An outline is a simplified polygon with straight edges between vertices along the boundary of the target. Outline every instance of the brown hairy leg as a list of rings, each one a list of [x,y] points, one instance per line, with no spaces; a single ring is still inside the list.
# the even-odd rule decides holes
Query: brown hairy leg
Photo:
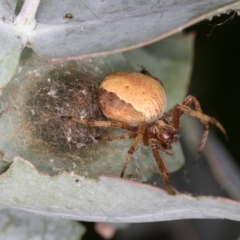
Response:
[[[174,154],[174,152],[172,151],[170,151],[165,148],[161,145],[157,139],[151,139],[151,143],[155,144],[155,145],[165,153],[168,155],[173,156]]]
[[[129,133],[117,136],[110,136],[102,137],[98,137],[97,140],[104,140],[108,141],[117,140],[123,140],[127,139],[136,138],[136,137],[138,133],[136,132],[132,133]]]
[[[122,140],[131,138],[135,138],[137,135],[137,130],[136,126],[135,128],[123,123],[115,121],[102,121],[88,120],[67,116],[62,116],[62,118],[67,118],[72,121],[80,123],[86,125],[90,126],[103,127],[108,127],[119,128],[130,131],[132,133],[125,134],[118,136],[117,136],[97,137],[98,140],[105,140],[109,141],[116,140]]]
[[[163,179],[164,184],[169,195],[174,195],[174,192],[171,186],[169,177],[167,169],[165,164],[163,160],[158,151],[158,146],[154,143],[150,143],[153,155],[157,164]]]
[[[132,132],[137,131],[137,129],[136,127],[132,127],[124,123],[116,121],[101,121],[89,120],[83,119],[67,116],[62,116],[62,118],[67,118],[72,121],[76,122],[90,126],[105,127],[121,128]]]
[[[120,175],[120,177],[123,177],[124,174],[128,164],[131,156],[134,152],[137,146],[142,139],[145,132],[147,128],[147,127],[146,123],[141,123],[138,128],[137,135],[128,151],[124,165],[122,171]]]
[[[201,122],[203,126],[204,130],[202,138],[198,151],[197,155],[194,161],[195,162],[196,162],[202,151],[205,145],[209,132],[209,124],[207,123],[212,122],[200,116],[207,116],[202,113],[202,110],[199,101],[193,96],[190,95],[186,97],[182,104],[178,104],[172,109],[168,113],[172,115],[173,126],[177,129],[179,129],[180,125],[180,117],[184,114],[182,113],[187,113],[192,116],[198,118]],[[195,110],[193,110],[189,107],[192,103],[193,105]],[[189,114],[190,110],[192,114]]]
[[[219,122],[214,118],[199,112],[197,112],[193,110],[188,107],[183,105],[177,104],[177,106],[176,107],[185,113],[186,113],[192,116],[201,120],[202,121],[208,122],[212,123],[212,124],[217,126],[226,137],[227,135],[226,130],[224,128],[221,124],[220,122]]]
[[[178,106],[183,105],[190,107],[191,103],[192,105],[193,103],[195,111],[198,112],[202,113],[202,110],[199,101],[193,96],[190,95],[186,97],[182,103],[183,104],[178,104],[174,107],[171,109],[170,109],[168,114],[172,116],[173,126],[177,129],[179,129],[180,125],[180,118],[184,113],[184,111],[178,108]]]

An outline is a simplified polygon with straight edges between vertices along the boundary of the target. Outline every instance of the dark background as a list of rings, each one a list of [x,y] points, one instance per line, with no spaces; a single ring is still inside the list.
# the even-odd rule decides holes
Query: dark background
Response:
[[[197,97],[201,103],[202,107],[206,113],[217,118],[224,126],[227,130],[229,138],[229,142],[223,141],[236,160],[240,163],[239,139],[240,133],[240,59],[240,18],[235,11],[221,17],[216,17],[210,22],[202,22],[188,29],[187,32],[192,31],[196,32],[194,65],[189,93]],[[220,133],[219,136],[223,139]]]
[[[191,82],[189,90],[189,94],[194,95],[200,102],[204,113],[213,116],[221,122],[227,131],[229,139],[230,140],[226,142],[220,131],[216,131],[216,133],[235,160],[240,165],[240,152],[240,74],[240,18],[235,11],[228,14],[216,17],[211,21],[205,21],[197,24],[185,30],[186,33],[193,32],[196,34],[194,63]],[[131,226],[125,230],[118,230],[113,240],[132,239],[130,240],[139,239],[187,240],[208,239],[214,240],[237,239],[240,235],[240,226],[239,222],[227,220],[183,220],[179,221],[175,221],[151,223],[131,224]],[[206,162],[204,159],[200,159],[197,167],[199,172],[206,172],[206,177],[202,175],[203,180],[198,177],[197,181],[201,183],[204,189],[204,181],[209,180],[211,187],[215,186],[220,196],[227,196],[223,189],[216,183]],[[90,229],[83,239],[101,239],[93,229],[94,223],[83,223]],[[183,144],[183,149],[186,156],[186,168],[192,168],[192,157],[188,152],[187,147]],[[183,177],[184,169],[170,176],[176,182],[173,184],[178,190],[177,183],[177,179]],[[194,183],[194,171],[189,170],[189,178]],[[188,191],[192,186],[178,186]],[[189,192],[195,192],[193,187]]]

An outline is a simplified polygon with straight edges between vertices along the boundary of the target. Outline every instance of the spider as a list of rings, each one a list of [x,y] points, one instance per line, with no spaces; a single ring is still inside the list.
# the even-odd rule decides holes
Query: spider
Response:
[[[164,113],[166,102],[165,92],[162,83],[151,75],[148,71],[143,68],[140,72],[113,72],[106,76],[100,86],[99,93],[99,104],[100,108],[109,121],[101,121],[80,119],[73,117],[68,117],[70,120],[91,126],[120,128],[129,132],[119,136],[111,136],[100,138],[107,141],[127,139],[134,139],[134,140],[128,151],[120,176],[123,177],[131,156],[142,139],[144,146],[150,146],[155,160],[162,176],[164,185],[168,193],[173,196],[174,192],[171,185],[167,169],[163,159],[159,153],[159,149],[169,155],[175,154],[171,150],[173,144],[178,140],[177,133],[180,127],[180,118],[185,113],[199,119],[203,125],[204,131],[196,159],[197,159],[203,149],[209,133],[209,123],[215,124],[226,136],[226,132],[222,125],[214,118],[204,114],[197,99],[189,94],[181,104],[177,104],[170,110]],[[192,104],[194,109],[189,108]]]

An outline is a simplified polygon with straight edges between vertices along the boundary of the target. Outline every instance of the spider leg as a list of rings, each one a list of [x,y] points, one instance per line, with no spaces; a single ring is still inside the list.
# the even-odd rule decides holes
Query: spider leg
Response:
[[[130,126],[124,123],[116,121],[101,121],[89,120],[77,118],[69,116],[62,116],[62,118],[67,118],[72,121],[76,122],[90,126],[105,127],[121,128],[129,131],[133,132],[137,130],[137,128],[133,127]]]
[[[166,115],[168,116],[172,116],[173,126],[177,129],[179,129],[180,125],[180,118],[183,114],[186,111],[182,111],[184,110],[178,108],[179,105],[191,106],[189,105],[194,104],[194,109],[195,107],[196,112],[198,112],[202,113],[202,110],[200,104],[197,99],[193,96],[190,95],[186,97],[182,104],[178,104],[167,112]]]
[[[167,169],[165,164],[163,160],[158,151],[158,146],[154,143],[151,142],[150,144],[151,146],[152,152],[159,169],[162,176],[165,187],[169,195],[174,195],[174,192],[171,186],[169,177]]]
[[[214,118],[204,114],[202,112],[198,112],[193,110],[186,106],[179,104],[177,104],[176,107],[185,113],[186,113],[201,120],[203,122],[209,122],[217,126],[222,132],[226,137],[227,135],[226,130],[224,128],[221,124],[220,122],[219,122]]]
[[[174,152],[172,151],[170,151],[165,148],[160,144],[158,140],[154,139],[151,139],[151,143],[153,143],[160,149],[165,153],[168,155],[173,156],[174,154]]]
[[[166,150],[163,146],[162,148],[161,144],[159,144],[159,148],[165,153],[170,156],[173,156],[174,154],[174,152],[172,151]]]
[[[112,136],[102,137],[98,137],[97,140],[104,140],[108,141],[117,140],[122,140],[127,139],[136,138],[137,134],[135,131],[134,133],[122,134],[124,135],[116,136]]]
[[[193,96],[189,95],[185,99],[182,104],[178,104],[173,108],[167,112],[166,116],[172,116],[172,118],[173,126],[177,129],[179,129],[180,123],[180,117],[184,114],[182,113],[186,113],[194,117],[198,118],[201,122],[204,128],[204,130],[202,138],[198,152],[194,162],[196,162],[204,147],[209,133],[209,122],[217,126],[224,134],[226,137],[226,132],[222,125],[215,119],[204,114],[202,112],[200,104],[197,99]],[[192,110],[189,106],[193,103],[195,110]]]
[[[201,142],[199,147],[198,152],[195,158],[194,163],[195,163],[203,150],[209,133],[209,126],[208,121],[203,122],[201,119],[200,120],[202,123],[204,130]],[[199,101],[193,96],[190,95],[184,100],[182,105],[189,106],[193,103],[195,108],[197,112],[202,113],[202,110]],[[185,112],[183,111],[182,111],[183,113]]]
[[[199,119],[203,125],[204,129],[204,132],[202,138],[197,155],[194,161],[194,163],[195,163],[203,150],[204,147],[209,133],[209,127],[208,123],[211,123],[215,125],[222,131],[225,136],[227,136],[226,132],[223,126],[214,118],[209,116],[202,113],[202,111],[195,111],[189,108],[188,106],[180,104],[178,104],[177,103],[176,108],[180,110],[184,113],[186,113],[190,115]],[[198,102],[197,99],[196,101]]]
[[[123,177],[124,174],[128,164],[131,156],[135,150],[137,146],[141,140],[142,139],[147,127],[145,123],[141,123],[143,124],[140,124],[137,132],[137,136],[136,136],[134,141],[128,151],[124,165],[122,171],[120,175],[120,177]]]
[[[182,109],[177,107],[179,106],[183,106],[191,110],[188,106],[190,106],[193,102],[195,110],[197,111],[193,111],[196,112],[202,115],[203,115],[201,107],[199,102],[194,96],[188,95],[190,96],[187,96],[181,105],[179,104],[178,103],[176,108],[180,110],[179,119],[184,112],[187,113]],[[194,163],[195,163],[203,150],[209,133],[209,126],[208,122],[210,121],[203,121],[203,119],[201,118],[199,118],[203,126],[204,130],[201,142],[199,147],[198,152],[195,158]]]

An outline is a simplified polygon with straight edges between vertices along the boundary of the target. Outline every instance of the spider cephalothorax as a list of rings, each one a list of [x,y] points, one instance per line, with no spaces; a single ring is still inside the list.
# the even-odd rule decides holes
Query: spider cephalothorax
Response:
[[[142,139],[144,146],[150,146],[154,157],[162,176],[165,187],[169,194],[173,194],[174,192],[171,186],[166,166],[159,152],[161,150],[169,155],[174,155],[171,150],[172,146],[177,140],[177,132],[180,127],[180,118],[184,112],[200,120],[204,127],[204,131],[197,157],[201,152],[206,142],[209,130],[209,123],[215,124],[226,136],[225,130],[217,120],[202,113],[200,105],[198,101],[195,97],[191,96],[186,97],[182,104],[178,104],[164,114],[166,103],[165,91],[161,82],[153,77],[144,69],[140,72],[114,72],[106,76],[100,86],[99,95],[99,105],[102,111],[109,121],[103,121],[87,120],[69,117],[73,121],[92,126],[121,128],[126,130],[130,133],[119,136],[112,136],[101,138],[105,140],[117,140],[133,138],[134,140],[127,153],[126,159],[120,176],[123,177],[125,171],[131,156]],[[195,110],[189,108],[192,104]]]
[[[148,131],[149,139],[153,139],[151,140],[153,141],[157,140],[162,150],[167,149],[165,150],[171,149],[173,143],[177,141],[177,130],[172,126],[170,122],[164,120],[164,119],[162,120],[158,120],[153,123],[150,125],[149,126]]]

